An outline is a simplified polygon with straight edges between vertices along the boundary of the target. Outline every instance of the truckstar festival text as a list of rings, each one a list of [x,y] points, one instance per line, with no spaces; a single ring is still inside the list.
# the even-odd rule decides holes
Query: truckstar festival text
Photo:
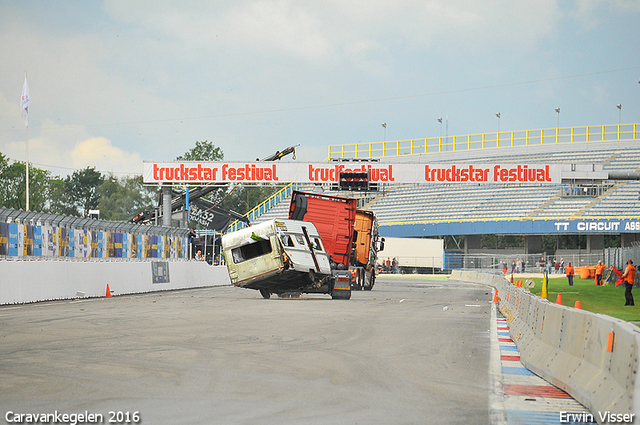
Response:
[[[143,174],[145,183],[167,183],[172,182],[185,183],[189,182],[198,183],[226,182],[265,183],[273,182],[286,183],[290,182],[311,183],[339,183],[341,172],[366,172],[370,182],[407,183],[539,183],[556,184],[561,181],[562,166],[558,164],[428,164],[412,163],[408,164],[396,163],[392,164],[374,163],[308,163],[286,162],[268,163],[264,162],[244,163],[222,162],[145,162]]]

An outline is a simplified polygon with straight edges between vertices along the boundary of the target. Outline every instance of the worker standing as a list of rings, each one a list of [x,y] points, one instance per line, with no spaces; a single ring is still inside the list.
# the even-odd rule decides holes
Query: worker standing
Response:
[[[572,286],[573,286],[574,267],[573,267],[571,262],[570,261],[565,269],[565,273],[568,279],[569,285]]]
[[[634,267],[631,259],[629,259],[625,271],[621,277],[624,281],[625,289],[625,306],[634,306],[634,301],[633,297],[632,292],[633,285],[635,281],[636,268]]]
[[[605,265],[603,265],[601,261],[598,261],[598,263],[595,268],[595,271],[596,283],[598,286],[602,286],[603,282],[602,281],[603,270],[605,269]]]

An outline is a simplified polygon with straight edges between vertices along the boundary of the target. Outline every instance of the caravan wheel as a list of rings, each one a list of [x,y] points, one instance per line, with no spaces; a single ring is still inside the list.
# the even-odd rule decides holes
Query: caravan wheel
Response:
[[[259,291],[263,298],[265,299],[269,299],[271,294],[268,290],[264,289],[260,289]]]

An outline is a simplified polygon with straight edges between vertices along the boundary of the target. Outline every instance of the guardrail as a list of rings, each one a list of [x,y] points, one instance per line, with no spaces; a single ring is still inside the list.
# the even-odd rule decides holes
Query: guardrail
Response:
[[[602,415],[607,414],[640,416],[640,382],[637,378],[640,358],[640,329],[632,324],[612,317],[555,304],[532,294],[524,288],[517,288],[503,277],[481,272],[455,270],[451,273],[451,279],[486,284],[497,289],[500,301],[499,307],[509,323],[509,332],[518,347],[522,363],[530,370],[566,392],[588,408],[599,423],[603,423]]]
[[[291,183],[281,189],[261,203],[245,214],[250,222],[265,213],[279,203],[283,199],[291,196],[292,192],[300,186],[300,183]],[[236,231],[246,226],[244,222],[237,220],[229,224],[228,231],[231,232]]]
[[[391,141],[335,145],[330,145],[328,158],[372,158],[465,150],[564,143],[610,141],[629,139],[637,139],[640,132],[640,124],[617,124],[612,125],[582,126],[527,130],[494,132],[475,134]]]

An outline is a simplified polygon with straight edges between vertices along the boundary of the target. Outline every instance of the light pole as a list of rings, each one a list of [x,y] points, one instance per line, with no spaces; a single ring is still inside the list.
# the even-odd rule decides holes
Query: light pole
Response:
[[[616,106],[619,111],[619,126],[621,123],[621,114],[622,106],[621,104],[617,104]]]
[[[442,138],[442,124],[443,120],[442,117],[438,117],[437,120],[440,124],[440,138]]]
[[[500,133],[500,122],[501,114],[502,113],[498,112],[495,114],[498,120],[498,133]]]
[[[560,108],[558,107],[559,108],[555,108],[555,112],[558,114],[557,117],[557,128],[559,128],[559,120],[560,112]]]
[[[386,141],[386,129],[387,125],[385,121],[384,123],[381,124],[384,129],[384,140],[382,141]]]

